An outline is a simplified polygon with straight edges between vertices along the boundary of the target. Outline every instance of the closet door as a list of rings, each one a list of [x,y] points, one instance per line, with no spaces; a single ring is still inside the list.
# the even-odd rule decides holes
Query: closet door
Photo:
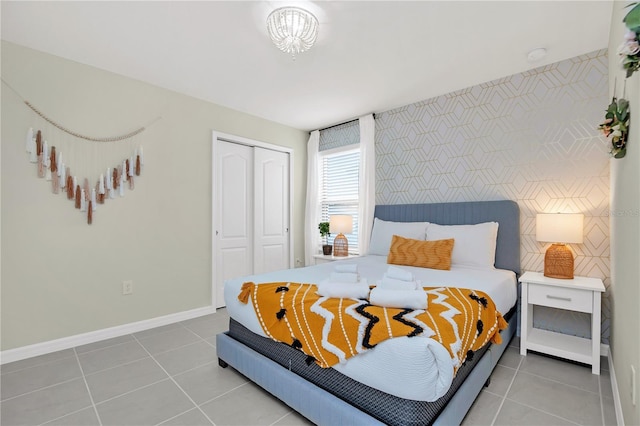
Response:
[[[262,273],[289,268],[290,251],[289,240],[289,154],[282,152],[255,147],[254,152],[254,204],[255,208],[254,227],[254,274]]]
[[[225,306],[224,295],[224,281],[231,278],[249,275],[253,273],[254,255],[254,187],[254,152],[252,147],[218,140],[218,153],[216,165],[217,181],[215,190],[217,223],[215,227],[216,241],[215,263],[216,299],[217,307]]]

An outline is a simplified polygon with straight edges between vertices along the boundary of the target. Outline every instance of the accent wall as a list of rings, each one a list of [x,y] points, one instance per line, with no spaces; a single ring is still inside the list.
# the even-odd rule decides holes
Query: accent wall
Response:
[[[548,245],[535,240],[535,218],[537,213],[584,213],[584,243],[569,245],[575,253],[575,274],[602,278],[608,289],[610,284],[609,199],[609,158],[607,142],[597,130],[608,104],[608,60],[606,50],[601,50],[381,113],[376,113],[376,204],[424,203],[510,199],[518,202],[521,212],[521,263],[523,271],[543,271],[544,253]],[[589,337],[589,317],[583,314],[540,308],[535,313],[535,326]],[[607,290],[602,301],[602,342],[609,343],[611,312],[610,296]]]

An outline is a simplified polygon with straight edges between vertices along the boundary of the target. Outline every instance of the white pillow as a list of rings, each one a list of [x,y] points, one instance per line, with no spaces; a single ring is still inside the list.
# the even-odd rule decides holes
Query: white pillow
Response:
[[[389,252],[393,235],[397,235],[402,237],[420,240],[424,241],[428,222],[399,222],[385,221],[374,217],[374,221],[368,254],[387,256]]]
[[[440,225],[432,223],[427,227],[426,240],[439,240],[452,238],[455,240],[451,260],[452,265],[459,265],[487,267],[494,268],[495,260],[495,255],[498,226],[498,222],[487,222],[473,225]]]

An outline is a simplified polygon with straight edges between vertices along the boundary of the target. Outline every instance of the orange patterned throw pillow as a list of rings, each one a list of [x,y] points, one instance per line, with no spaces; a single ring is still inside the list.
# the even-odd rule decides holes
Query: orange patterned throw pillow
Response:
[[[445,270],[450,270],[451,266],[451,259],[454,243],[454,239],[449,239],[429,241],[418,240],[401,237],[397,235],[393,235],[390,250],[387,259],[387,264],[395,264]]]

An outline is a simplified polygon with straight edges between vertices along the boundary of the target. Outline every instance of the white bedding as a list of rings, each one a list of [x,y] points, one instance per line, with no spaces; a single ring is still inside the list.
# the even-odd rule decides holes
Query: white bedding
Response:
[[[434,401],[446,393],[453,379],[453,364],[448,351],[435,340],[418,336],[411,338],[405,337],[389,339],[379,344],[373,349],[332,367],[346,376],[382,391],[402,398],[423,401]],[[421,280],[423,286],[436,287],[442,286],[471,288],[485,292],[491,297],[500,313],[505,314],[514,306],[517,299],[516,277],[512,271],[497,269],[455,266],[449,271],[394,265],[412,272],[417,280]],[[306,283],[318,283],[334,272],[336,263],[325,263],[316,266],[286,270],[228,280],[225,284],[225,302],[230,316],[256,334],[266,336],[256,316],[251,303],[245,304],[238,301],[237,297],[244,282],[251,281],[257,284],[284,281]],[[380,280],[389,266],[386,262],[386,256],[368,256],[340,261],[341,264],[357,263],[359,275],[372,284]]]

